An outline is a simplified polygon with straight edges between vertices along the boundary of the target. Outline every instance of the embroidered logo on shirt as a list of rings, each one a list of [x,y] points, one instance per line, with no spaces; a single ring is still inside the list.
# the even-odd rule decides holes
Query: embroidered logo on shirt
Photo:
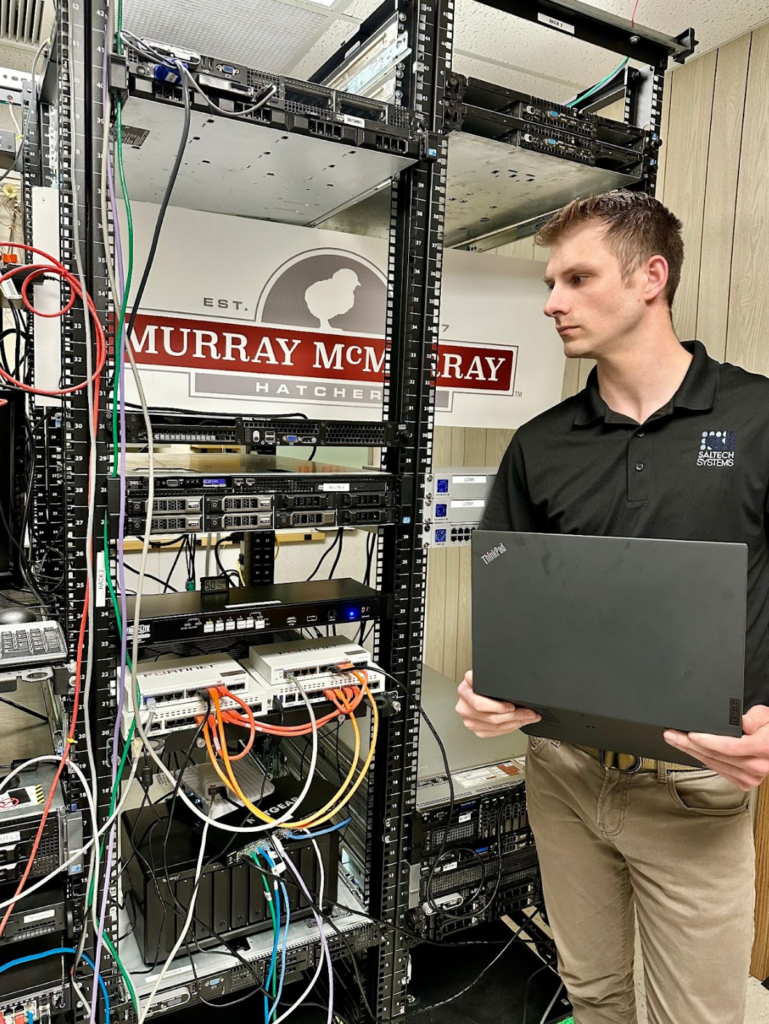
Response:
[[[698,466],[734,466],[736,440],[735,431],[712,431],[702,431],[697,463]]]

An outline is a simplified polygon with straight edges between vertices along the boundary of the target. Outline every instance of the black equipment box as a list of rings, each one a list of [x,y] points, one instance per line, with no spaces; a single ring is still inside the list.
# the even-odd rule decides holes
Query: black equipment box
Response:
[[[15,944],[22,940],[48,935],[72,934],[72,910],[67,908],[61,881],[56,881],[23,897],[14,907],[3,934],[0,938],[0,945]],[[55,940],[49,945],[64,945],[68,943]]]
[[[388,615],[389,599],[385,595],[354,580],[344,578],[279,584],[267,584],[236,588],[221,592],[204,593],[199,591],[160,595],[143,595],[141,604],[140,644],[184,640],[226,633],[237,634],[239,638],[260,631],[360,622]],[[127,604],[128,637],[133,637],[135,598],[129,596]]]
[[[200,847],[202,826],[183,805],[178,805],[168,828],[169,804],[162,807],[126,812],[123,816],[123,846],[130,888],[127,898],[136,937],[144,962],[151,965],[165,960],[179,937],[189,905]],[[209,948],[227,940],[253,934],[273,927],[262,876],[248,856],[248,848],[262,839],[258,834],[235,836],[211,826],[206,841],[206,854],[192,923],[188,933],[190,950]],[[319,866],[311,840],[284,840],[283,845],[312,896],[319,891]],[[316,838],[325,869],[324,896],[331,900],[337,899],[338,871],[338,833],[334,832]],[[274,779],[275,790],[261,804],[264,812],[276,818],[299,794],[304,784],[290,776]],[[288,869],[281,876],[286,883],[292,921],[311,916],[311,906]],[[337,790],[321,780],[314,781],[300,813],[324,806]],[[250,826],[257,823],[241,809],[221,820],[234,825]]]

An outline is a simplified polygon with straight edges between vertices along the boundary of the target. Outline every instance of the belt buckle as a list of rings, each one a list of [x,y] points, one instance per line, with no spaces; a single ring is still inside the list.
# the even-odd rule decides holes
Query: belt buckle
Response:
[[[642,762],[642,758],[637,755],[633,755],[635,758],[635,763],[632,767],[625,769],[620,768],[618,764],[608,766],[605,762],[606,749],[599,749],[600,761],[605,771],[618,771],[624,774],[635,774],[641,770]],[[618,760],[618,752],[613,752],[616,760]]]
[[[602,766],[606,772],[613,771],[619,771],[617,765],[607,765],[605,762],[606,753],[607,753],[605,749],[601,748],[599,750],[599,760]],[[616,757],[616,752],[612,752],[615,753],[615,759]]]

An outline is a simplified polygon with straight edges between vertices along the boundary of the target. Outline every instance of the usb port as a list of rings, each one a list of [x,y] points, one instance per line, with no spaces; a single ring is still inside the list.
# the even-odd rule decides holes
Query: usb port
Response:
[[[308,616],[307,617],[307,623],[313,623],[318,621],[318,616],[316,615],[310,615]]]

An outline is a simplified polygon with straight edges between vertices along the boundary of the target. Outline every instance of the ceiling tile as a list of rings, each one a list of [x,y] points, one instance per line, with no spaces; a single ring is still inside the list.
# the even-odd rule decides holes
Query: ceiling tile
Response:
[[[274,73],[283,73],[290,67],[306,44],[322,27],[329,17],[328,12],[316,12],[275,0],[220,0],[214,9],[209,0],[168,0],[162,4],[154,0],[126,0],[124,12],[124,26],[134,33],[199,51],[209,55]]]

